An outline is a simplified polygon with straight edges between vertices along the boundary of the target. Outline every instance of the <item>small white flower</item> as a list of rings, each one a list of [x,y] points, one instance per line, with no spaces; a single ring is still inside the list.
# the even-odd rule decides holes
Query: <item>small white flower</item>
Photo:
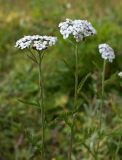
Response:
[[[119,72],[118,75],[121,79],[122,77],[122,72]]]
[[[44,44],[39,41],[34,41],[33,46],[33,48],[40,51],[47,48],[45,44]]]
[[[64,39],[66,39],[70,36],[68,35],[73,35],[77,42],[81,41],[82,39],[83,41],[83,38],[96,34],[96,31],[91,24],[92,23],[90,23],[86,20],[76,20],[66,19],[66,21],[64,22],[62,22],[59,24],[60,32],[63,36]]]
[[[98,46],[99,50],[100,53],[102,58],[109,61],[109,62],[113,62],[113,58],[114,60],[115,58],[114,50],[107,44],[101,44]]]
[[[46,36],[35,35],[31,36],[25,36],[17,41],[15,47],[17,47],[21,49],[30,48],[32,48],[40,51],[45,49],[49,47],[50,46],[55,45],[55,44],[57,40],[57,39],[56,37]]]
[[[24,49],[29,47],[31,43],[32,39],[31,41],[31,36],[24,36],[23,38],[19,39],[16,43],[15,47],[17,47],[21,49]]]

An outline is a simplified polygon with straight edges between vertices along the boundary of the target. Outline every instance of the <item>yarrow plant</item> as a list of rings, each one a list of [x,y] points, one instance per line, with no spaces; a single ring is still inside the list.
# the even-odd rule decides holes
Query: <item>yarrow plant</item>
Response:
[[[104,59],[103,67],[102,78],[102,98],[103,96],[104,92],[103,94],[104,90],[104,86],[105,72],[106,62],[107,60],[112,63],[115,58],[114,50],[107,44],[106,43],[102,44],[99,44],[98,48],[102,58]]]
[[[91,23],[86,20],[76,20],[66,19],[66,21],[64,22],[62,22],[59,24],[60,32],[63,36],[64,39],[66,39],[70,36],[68,35],[73,35],[76,40],[76,42],[80,42],[81,41],[85,38],[89,36],[94,35],[96,34],[96,30],[94,28],[91,24]]]
[[[79,61],[77,60],[79,59],[78,54],[78,46],[80,42],[81,42],[88,37],[96,34],[96,31],[92,24],[86,20],[76,20],[66,19],[65,21],[60,23],[59,26],[60,32],[64,39],[68,39],[70,37],[68,36],[73,36],[75,40],[76,41],[71,43],[74,47],[75,45],[75,49],[74,56],[75,54],[75,59],[74,88],[74,97],[73,110],[69,113],[71,120],[69,124],[66,120],[66,123],[69,125],[70,129],[70,142],[68,154],[68,160],[71,160],[72,158],[73,147],[75,134],[75,129],[76,125],[75,121],[76,117],[76,113],[79,106],[78,105],[78,94],[80,89],[81,91],[84,81],[81,84],[82,80],[79,84],[78,65]],[[29,58],[31,58],[38,65],[39,83],[39,96],[37,104],[38,104],[41,111],[41,124],[42,132],[41,137],[42,135],[41,144],[41,160],[45,160],[45,131],[45,117],[44,94],[44,87],[43,80],[42,63],[46,48],[47,49],[51,46],[55,45],[57,41],[57,37],[49,36],[31,35],[33,36],[28,35],[30,36],[25,36],[18,40],[16,43],[15,47],[16,47],[22,50],[26,49],[30,52]],[[104,61],[103,63],[102,78],[102,84],[101,103],[99,111],[100,122],[99,137],[100,139],[101,133],[102,112],[102,110],[104,106],[104,97],[105,75],[106,63],[107,61],[112,63],[115,58],[114,50],[107,44],[103,43],[105,44],[101,44],[98,46],[99,52],[101,56]],[[92,155],[95,159],[98,159],[90,149],[86,146],[88,150]],[[122,72],[121,72],[117,74],[119,75],[118,76],[122,78]],[[99,143],[98,141],[97,152],[98,154],[99,148]],[[87,76],[86,76],[84,80],[85,80],[89,77]]]
[[[75,45],[75,75],[74,73],[75,77],[75,85],[74,89],[75,87],[74,96],[74,105],[73,110],[71,114],[72,120],[70,127],[70,143],[68,156],[68,160],[71,160],[72,154],[72,149],[75,132],[74,130],[75,126],[75,116],[74,111],[77,109],[78,105],[77,107],[78,90],[78,84],[79,86],[78,81],[78,42],[79,42],[85,39],[85,38],[96,34],[96,30],[95,29],[91,24],[91,23],[86,20],[76,20],[66,19],[66,21],[59,24],[60,32],[63,36],[64,40],[65,39],[69,38],[70,35],[74,36],[74,37],[76,41],[75,43],[71,42]]]
[[[103,57],[104,62],[103,63],[102,76],[102,80],[101,85],[102,83],[101,98],[101,104],[99,114],[100,121],[99,138],[101,135],[101,131],[102,117],[102,112],[104,105],[104,97],[105,83],[105,75],[106,65],[106,61],[110,62],[111,64],[115,58],[114,50],[107,44],[105,43],[101,44],[100,43],[98,47],[99,51],[99,54],[100,52],[102,59]],[[98,143],[98,148],[97,148],[99,151],[99,145]]]
[[[115,58],[114,50],[107,44],[103,43],[105,44],[101,44],[98,46],[99,50],[100,53],[102,58],[109,61],[109,62],[113,62],[113,61]]]
[[[34,36],[25,36],[17,41],[15,47],[19,48],[23,50],[24,49],[29,49],[31,56],[28,56],[37,63],[39,72],[39,98],[37,103],[38,103],[41,110],[41,117],[42,133],[42,137],[41,154],[41,159],[44,160],[45,160],[45,116],[44,99],[44,86],[43,81],[42,66],[42,62],[44,55],[45,48],[46,49],[51,46],[55,45],[57,41],[57,39],[56,37],[48,36],[32,35]],[[37,52],[38,57],[34,54],[32,50],[38,51]]]
[[[56,45],[55,44],[57,40],[57,39],[56,37],[48,36],[32,35],[34,36],[25,36],[17,41],[15,47],[17,47],[21,49],[30,48],[34,49],[38,51],[41,51],[48,48],[50,46]]]

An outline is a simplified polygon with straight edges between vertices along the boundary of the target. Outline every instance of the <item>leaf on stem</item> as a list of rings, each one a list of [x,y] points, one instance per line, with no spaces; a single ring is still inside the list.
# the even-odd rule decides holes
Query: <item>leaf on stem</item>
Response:
[[[77,91],[77,93],[78,95],[81,90],[84,84],[88,78],[91,74],[92,73],[88,73],[81,81],[79,84]]]
[[[106,80],[105,80],[104,84],[107,85],[113,82],[115,81],[113,80],[116,80],[117,75],[117,71],[116,73],[112,74],[110,78]]]
[[[62,60],[69,70],[71,70],[71,66],[69,64],[66,60],[66,59],[63,58]]]
[[[39,104],[38,103],[30,102],[24,100],[18,99],[18,101],[24,104],[35,106],[38,108],[39,108]]]
[[[95,154],[93,152],[88,145],[83,142],[82,143],[82,144],[88,151],[95,159],[96,160],[97,159]]]

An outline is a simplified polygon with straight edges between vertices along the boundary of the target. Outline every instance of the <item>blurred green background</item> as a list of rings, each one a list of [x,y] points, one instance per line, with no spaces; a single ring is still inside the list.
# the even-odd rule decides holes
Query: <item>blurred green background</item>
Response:
[[[89,139],[89,135],[86,135],[86,130],[91,127],[97,124],[93,109],[98,102],[101,88],[101,81],[100,79],[102,67],[102,61],[97,48],[99,43],[108,43],[114,48],[116,56],[115,61],[111,64],[107,63],[106,79],[110,78],[110,82],[106,87],[106,100],[105,117],[107,117],[104,125],[107,132],[116,130],[117,134],[111,134],[111,138],[106,139],[102,142],[103,151],[101,155],[102,159],[110,160],[114,157],[113,152],[118,146],[118,139],[121,137],[122,131],[122,102],[121,98],[122,94],[122,81],[114,74],[122,70],[122,0],[37,0],[0,0],[0,160],[31,160],[29,159],[39,160],[40,150],[40,142],[41,122],[39,110],[30,105],[23,104],[17,99],[21,99],[35,102],[38,95],[38,67],[26,57],[26,51],[17,50],[14,46],[16,41],[17,40],[25,35],[31,35],[36,34],[57,36],[59,40],[57,44],[48,50],[43,63],[43,72],[45,80],[45,91],[46,95],[45,102],[47,118],[46,119],[49,129],[46,130],[46,155],[48,160],[67,160],[68,140],[68,135],[69,131],[68,127],[64,124],[63,120],[55,121],[56,118],[65,111],[69,111],[72,107],[74,91],[74,75],[73,75],[75,67],[74,56],[74,50],[73,46],[63,39],[59,32],[58,26],[59,22],[63,21],[67,18],[76,19],[86,19],[91,22],[97,31],[97,35],[89,38],[85,41],[80,43],[79,54],[79,80],[83,78],[87,73],[91,73],[92,76],[87,80],[79,97],[79,101],[81,104],[78,124],[78,134],[76,142],[80,143],[80,139]],[[90,160],[92,159],[84,147],[77,144],[74,155],[77,153],[76,159],[79,160],[84,157],[84,160]],[[115,160],[121,160],[122,154],[122,147],[119,147],[118,156]],[[64,62],[64,58],[68,63],[70,67],[68,67]]]

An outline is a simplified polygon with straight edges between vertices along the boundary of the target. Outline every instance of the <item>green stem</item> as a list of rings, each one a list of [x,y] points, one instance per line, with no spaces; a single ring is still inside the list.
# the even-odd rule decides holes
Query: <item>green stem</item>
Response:
[[[99,127],[99,135],[97,149],[97,153],[98,155],[100,144],[101,133],[102,125],[102,113],[104,105],[104,94],[105,82],[104,84],[105,80],[105,72],[106,64],[106,60],[104,60],[103,65],[102,78],[102,85],[101,98],[101,103],[99,113],[100,122]]]
[[[78,46],[76,43],[75,56],[75,86],[74,101],[74,106],[73,110],[75,110],[77,106],[77,97],[78,93],[77,95],[78,83]],[[75,122],[75,118],[73,114],[74,114],[72,111],[72,122],[70,130],[70,142],[69,155],[68,160],[71,160],[73,146],[74,132]]]
[[[44,89],[43,82],[42,69],[42,65],[43,53],[39,53],[39,64],[38,62],[39,66],[38,64],[39,68],[39,102],[41,109],[41,117],[42,131],[42,141],[41,148],[42,146],[41,150],[42,148],[41,153],[41,159],[44,160],[45,158],[45,150],[44,152],[45,144],[45,136],[44,138],[45,134],[45,117],[44,102]]]
[[[104,86],[105,76],[105,70],[106,64],[106,60],[104,60],[103,65],[102,78],[102,97],[101,101],[100,114],[100,129],[101,131],[102,118],[102,112],[104,105],[104,92],[105,84]]]
[[[78,45],[76,45],[75,58],[75,93],[74,98],[75,96],[74,101],[74,109],[76,109],[77,105],[77,96],[78,82]]]
[[[69,151],[68,160],[71,160],[72,152],[73,139],[73,124],[70,129],[70,142]]]

